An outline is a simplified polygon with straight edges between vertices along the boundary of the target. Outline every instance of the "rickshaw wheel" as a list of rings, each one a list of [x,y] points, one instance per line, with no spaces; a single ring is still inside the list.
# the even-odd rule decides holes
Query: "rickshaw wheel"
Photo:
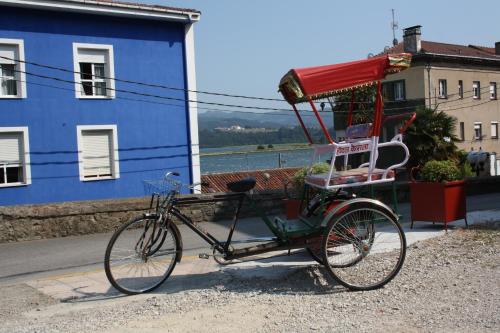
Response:
[[[325,229],[321,248],[323,261],[329,275],[342,285],[352,290],[370,290],[380,288],[395,277],[403,264],[406,252],[406,241],[404,233],[393,212],[386,206],[373,200],[354,202],[345,210],[331,218]]]

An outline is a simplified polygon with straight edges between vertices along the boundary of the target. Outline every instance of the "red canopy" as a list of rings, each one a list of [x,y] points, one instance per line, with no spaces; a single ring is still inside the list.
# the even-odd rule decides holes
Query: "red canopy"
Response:
[[[309,98],[314,99],[331,96],[338,92],[372,84],[384,78],[387,74],[399,72],[409,67],[411,60],[411,55],[407,53],[402,53],[398,54],[388,54],[363,60],[350,62],[339,64],[290,70],[280,81],[279,90],[290,104],[307,101]]]

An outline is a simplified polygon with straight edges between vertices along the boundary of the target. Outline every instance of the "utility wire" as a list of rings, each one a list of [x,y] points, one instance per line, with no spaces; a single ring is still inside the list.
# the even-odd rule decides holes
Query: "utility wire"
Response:
[[[232,112],[250,114],[262,115],[262,114],[274,116],[291,116],[295,117],[295,114],[291,113],[291,110],[285,109],[278,109],[278,111],[282,113],[272,112],[258,112],[212,108],[193,106],[193,108],[209,111]],[[177,107],[185,109],[185,105],[174,104],[157,101],[129,98],[121,96],[116,96],[113,98],[140,102]],[[19,82],[24,82],[28,84],[46,87],[56,89],[74,92],[75,89],[56,86],[17,79],[13,79],[10,77],[0,77]],[[48,76],[35,74],[30,72],[18,71],[32,76],[59,81],[66,83],[74,84],[77,82]],[[419,106],[408,106],[406,107],[385,108],[384,111],[399,111],[407,109],[414,109]],[[143,95],[149,96],[150,95],[127,90],[121,90],[121,92]],[[441,111],[449,111],[466,108],[467,106],[462,107],[448,108]],[[354,110],[355,113],[366,112],[371,112],[375,110],[371,109],[366,109],[364,110]],[[307,117],[315,117],[314,114],[307,113],[300,116]],[[497,100],[489,100],[489,101],[470,106],[470,107],[496,101]],[[399,113],[392,113],[389,115],[401,115],[409,113],[407,112],[403,112]],[[347,114],[349,111],[333,111],[338,114],[338,113]],[[330,114],[331,110],[326,111],[318,111],[321,113]],[[162,98],[162,96],[151,95],[153,97]],[[299,110],[302,112],[310,112],[310,110]],[[267,110],[276,110],[271,108],[263,108]],[[189,100],[176,99],[185,102]],[[454,101],[458,101],[462,99],[451,100]],[[462,105],[465,103],[461,103],[457,105]]]
[[[184,102],[196,103],[210,105],[218,106],[239,108],[256,110],[267,111],[276,111],[292,113],[293,111],[289,109],[285,109],[265,107],[249,106],[211,102],[206,102],[194,100],[179,98],[171,97],[128,90],[105,87],[105,89],[111,91],[124,93],[146,97],[150,97],[158,99],[163,99]],[[62,78],[38,74],[26,71],[16,70],[14,69],[13,71],[26,74],[30,76],[71,84],[78,84],[82,83],[72,80],[62,79]],[[414,109],[416,106],[409,106],[407,107],[386,108],[385,111],[395,110],[410,109]],[[297,110],[303,112],[310,112],[310,110]],[[321,111],[324,113],[328,113],[332,111],[330,110],[328,111]],[[358,112],[362,112],[367,110],[355,110]],[[22,81],[17,79],[13,79],[17,81]],[[68,90],[74,91],[72,88]],[[338,110],[333,112],[339,112]],[[230,112],[235,112],[235,110]],[[117,98],[116,96],[113,98]]]
[[[183,88],[148,83],[130,80],[101,76],[89,73],[85,73],[64,68],[30,61],[21,60],[4,56],[0,56],[0,58],[20,63],[29,64],[35,66],[59,71],[74,74],[91,76],[92,77],[126,83],[150,87],[179,91],[192,92],[202,94],[225,97],[249,99],[254,100],[268,101],[287,102],[283,99],[262,97],[233,94],[206,91],[200,90],[191,90]],[[423,97],[425,98],[407,99],[405,101],[428,99],[432,100],[434,97]],[[365,104],[370,103],[365,101],[353,101],[354,104]],[[350,104],[350,101],[343,102],[338,100],[335,104]],[[398,101],[386,101],[385,103],[400,102]],[[453,94],[449,94],[448,96],[458,95],[460,93],[455,93]],[[315,101],[316,104],[321,102]],[[203,104],[207,102],[199,102]],[[445,101],[441,103],[448,103]]]

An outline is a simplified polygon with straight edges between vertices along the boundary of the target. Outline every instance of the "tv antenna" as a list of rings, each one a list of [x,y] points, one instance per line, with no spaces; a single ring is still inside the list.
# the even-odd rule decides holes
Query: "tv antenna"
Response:
[[[393,34],[393,46],[395,46],[399,43],[398,42],[395,36],[395,31],[399,28],[398,24],[399,23],[395,21],[394,14],[394,9],[391,9],[392,13],[392,18],[391,27]]]

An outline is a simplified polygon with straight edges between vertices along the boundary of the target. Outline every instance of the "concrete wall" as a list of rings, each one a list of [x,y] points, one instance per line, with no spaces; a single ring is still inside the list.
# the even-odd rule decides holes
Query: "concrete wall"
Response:
[[[457,143],[458,147],[467,151],[473,149],[477,151],[481,147],[484,151],[500,153],[500,140],[492,138],[490,129],[492,122],[500,122],[500,99],[492,100],[491,101],[489,91],[490,82],[497,82],[497,95],[500,91],[500,68],[497,70],[489,70],[443,67],[436,67],[432,66],[430,71],[431,75],[431,108],[436,108],[458,119],[456,135],[460,138],[460,122],[464,122],[464,141]],[[438,98],[438,88],[440,79],[447,79],[447,88],[448,98]],[[481,99],[475,99],[472,96],[472,87],[473,81],[479,81],[481,90]],[[483,136],[482,140],[478,140],[474,139],[474,124],[477,122],[481,123]],[[458,96],[458,80],[463,80],[463,85],[464,95],[463,99]],[[427,80],[426,82],[426,92],[427,90]]]
[[[490,82],[497,82],[497,94],[500,94],[500,68],[485,68],[475,65],[448,64],[444,62],[431,63],[429,72],[424,64],[417,63],[409,69],[387,77],[386,81],[405,80],[406,96],[407,100],[422,99],[428,107],[446,112],[458,120],[456,134],[460,139],[460,122],[464,122],[464,141],[456,143],[458,147],[466,151],[483,149],[484,151],[500,153],[500,140],[491,138],[491,122],[500,122],[500,99],[491,100],[489,94]],[[448,98],[439,98],[439,79],[447,79],[447,90]],[[481,93],[481,99],[472,99],[472,87],[473,81],[480,81]],[[474,140],[474,125],[477,121],[482,124],[483,139],[479,140]],[[464,98],[459,98],[458,93],[458,80],[463,80]],[[393,135],[393,131],[389,127],[388,132],[389,138]],[[386,103],[386,108],[390,108],[392,103]],[[430,97],[429,94],[429,73],[430,73]]]
[[[424,66],[413,66],[408,69],[401,72],[389,75],[386,78],[383,82],[396,81],[401,80],[405,80],[406,99],[421,99],[425,98],[425,82],[424,78],[425,74]],[[390,103],[387,103],[386,107],[389,108],[390,107]]]

